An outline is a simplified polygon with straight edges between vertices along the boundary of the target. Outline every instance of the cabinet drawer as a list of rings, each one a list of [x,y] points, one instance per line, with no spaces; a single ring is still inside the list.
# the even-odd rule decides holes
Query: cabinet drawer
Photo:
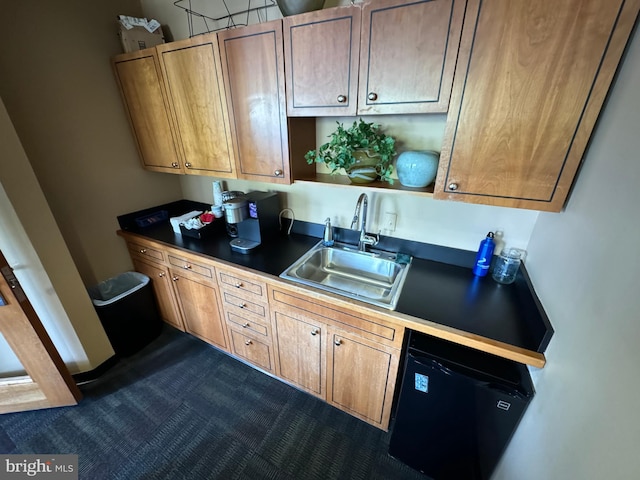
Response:
[[[223,304],[225,310],[233,312],[241,316],[246,312],[253,314],[267,322],[268,320],[268,310],[265,304],[253,302],[225,289],[221,289]]]
[[[404,330],[400,327],[386,322],[376,316],[367,314],[361,311],[351,310],[330,303],[311,296],[307,296],[299,292],[288,291],[280,288],[271,288],[270,293],[270,299],[274,309],[278,304],[288,312],[296,311],[310,318],[316,318],[321,321],[349,332],[355,333],[365,338],[396,348],[401,348]]]
[[[268,371],[272,371],[271,347],[270,342],[266,342],[259,340],[242,332],[237,331],[233,328],[229,328],[231,340],[231,347],[232,353],[247,360],[255,365]]]
[[[269,338],[269,332],[267,326],[256,320],[256,317],[252,315],[247,315],[241,316],[231,312],[226,312],[227,323],[232,327],[239,329],[245,329],[249,331]]]
[[[245,298],[249,295],[256,301],[267,301],[266,294],[266,284],[235,273],[231,271],[218,270],[218,275],[219,285],[222,287],[232,288],[237,290],[238,294]]]
[[[165,254],[160,250],[152,247],[137,243],[129,242],[127,244],[130,254],[134,258],[143,258],[160,262],[165,262]]]
[[[195,262],[190,258],[186,256],[180,256],[170,253],[167,256],[170,265],[182,269],[182,273],[186,276],[191,276],[192,278],[207,279],[211,281],[215,281],[215,272],[213,267],[202,263]]]

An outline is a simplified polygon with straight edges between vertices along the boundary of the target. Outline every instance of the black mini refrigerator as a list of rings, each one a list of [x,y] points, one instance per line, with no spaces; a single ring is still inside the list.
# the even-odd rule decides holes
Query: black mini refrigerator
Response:
[[[389,453],[404,463],[436,480],[458,480],[489,479],[534,394],[531,378],[525,365],[416,332],[411,331],[405,358],[405,370],[390,443]]]

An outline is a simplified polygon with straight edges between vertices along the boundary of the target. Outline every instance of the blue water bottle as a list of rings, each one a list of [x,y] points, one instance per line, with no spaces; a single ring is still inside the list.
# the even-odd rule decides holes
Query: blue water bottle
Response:
[[[489,270],[495,245],[493,232],[489,232],[484,240],[481,241],[476,257],[473,269],[474,275],[481,277],[486,276]]]

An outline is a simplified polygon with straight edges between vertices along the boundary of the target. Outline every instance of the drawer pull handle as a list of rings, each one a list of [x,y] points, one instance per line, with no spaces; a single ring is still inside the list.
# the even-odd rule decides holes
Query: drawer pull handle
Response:
[[[246,323],[242,324],[242,327],[245,328],[249,327],[249,323]]]
[[[246,303],[240,303],[242,304],[238,305],[238,307],[243,309],[244,308],[246,307]]]
[[[247,345],[247,346],[252,344],[252,341],[250,340],[245,340],[245,345]]]
[[[311,330],[311,335],[314,336],[315,336],[319,333],[319,329],[317,328],[313,328],[312,332]]]
[[[186,264],[182,267],[185,269],[190,269],[193,267],[189,264]]]
[[[336,346],[340,346],[342,344],[342,340],[340,339],[336,339],[334,342],[334,343]]]
[[[158,275],[158,277],[165,277],[166,274],[164,272],[160,272]]]
[[[147,251],[147,249],[142,248],[141,250],[140,248],[140,253],[143,254],[145,254]]]
[[[174,282],[178,281],[179,279],[179,277],[177,276],[173,276],[172,279]]]
[[[189,162],[186,162],[185,165],[186,168],[191,168],[192,166],[193,165]]]
[[[235,285],[236,288],[241,288],[243,284],[240,282],[236,282]]]
[[[179,168],[179,166],[178,162],[172,162],[171,165],[174,168]]]

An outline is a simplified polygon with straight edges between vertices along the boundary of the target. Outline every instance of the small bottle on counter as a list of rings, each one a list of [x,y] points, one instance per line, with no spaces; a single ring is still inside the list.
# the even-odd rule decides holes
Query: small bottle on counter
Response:
[[[488,274],[492,259],[493,253],[495,247],[494,236],[494,232],[488,232],[488,233],[485,239],[481,241],[476,257],[473,272],[475,276],[483,277]]]

